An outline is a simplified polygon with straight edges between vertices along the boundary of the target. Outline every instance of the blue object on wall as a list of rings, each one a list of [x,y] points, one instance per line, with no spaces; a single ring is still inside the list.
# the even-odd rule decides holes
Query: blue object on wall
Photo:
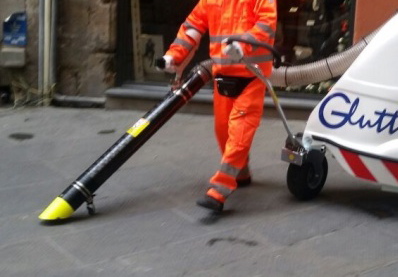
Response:
[[[26,12],[17,12],[12,14],[4,20],[3,25],[3,45],[18,46],[27,46],[27,17]]]

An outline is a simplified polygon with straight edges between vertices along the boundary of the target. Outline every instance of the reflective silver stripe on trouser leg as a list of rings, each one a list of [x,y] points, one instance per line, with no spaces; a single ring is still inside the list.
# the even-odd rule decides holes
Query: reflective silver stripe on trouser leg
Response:
[[[235,178],[238,176],[241,170],[241,169],[238,168],[231,165],[227,163],[223,163],[221,166],[220,172],[224,173]]]
[[[242,168],[237,176],[237,179],[241,178],[250,177],[250,173],[249,166],[246,165],[243,169]]]
[[[209,189],[212,188],[214,189],[219,193],[225,198],[226,198],[235,191],[228,188],[221,184],[211,184],[210,186],[209,184]]]
[[[227,163],[223,163],[221,166],[220,171],[221,172],[225,174],[230,176],[235,179],[238,175],[240,171],[240,169],[233,166]],[[224,185],[220,183],[215,183],[217,184],[211,184],[209,187],[214,189],[219,193],[226,198],[231,194],[234,190],[228,188]]]

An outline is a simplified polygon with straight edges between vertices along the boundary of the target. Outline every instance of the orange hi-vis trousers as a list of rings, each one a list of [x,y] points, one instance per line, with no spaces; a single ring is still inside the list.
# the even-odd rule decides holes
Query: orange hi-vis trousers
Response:
[[[207,194],[222,203],[237,187],[236,179],[245,178],[250,176],[248,170],[248,159],[249,153],[255,133],[261,121],[266,87],[260,79],[256,78],[249,84],[237,98],[232,98],[220,95],[217,90],[217,85],[214,86],[214,109],[215,131],[217,140],[222,154],[221,167],[210,179],[210,187]]]

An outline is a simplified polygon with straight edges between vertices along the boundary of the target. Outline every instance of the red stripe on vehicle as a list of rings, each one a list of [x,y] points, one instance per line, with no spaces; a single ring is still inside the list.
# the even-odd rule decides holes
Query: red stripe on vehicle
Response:
[[[398,163],[395,163],[387,161],[383,161],[383,163],[395,178],[398,182]]]
[[[358,177],[376,182],[375,178],[365,165],[357,154],[350,152],[346,150],[340,149],[341,152],[343,156],[349,165],[354,174]]]

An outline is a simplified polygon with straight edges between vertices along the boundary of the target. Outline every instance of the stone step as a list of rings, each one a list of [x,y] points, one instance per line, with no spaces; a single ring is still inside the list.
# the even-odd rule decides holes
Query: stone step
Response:
[[[165,97],[169,90],[168,86],[153,84],[127,84],[120,87],[109,88],[105,93],[105,108],[110,109],[128,109],[148,111]],[[279,102],[287,118],[298,119],[306,119],[314,108],[323,97],[320,95],[297,93],[277,92]],[[179,112],[203,114],[212,114],[213,110],[212,105],[212,91],[211,87],[204,87],[186,105],[179,110]],[[278,114],[272,99],[268,94],[264,102],[265,111],[264,116],[277,118]]]

